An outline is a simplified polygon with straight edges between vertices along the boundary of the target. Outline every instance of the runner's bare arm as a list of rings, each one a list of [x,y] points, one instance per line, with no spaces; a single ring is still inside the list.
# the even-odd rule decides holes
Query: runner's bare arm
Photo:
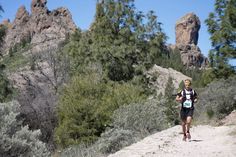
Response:
[[[195,91],[194,93],[194,102],[195,104],[198,100],[198,95]]]
[[[177,95],[176,97],[176,101],[181,103],[182,101],[182,96]]]

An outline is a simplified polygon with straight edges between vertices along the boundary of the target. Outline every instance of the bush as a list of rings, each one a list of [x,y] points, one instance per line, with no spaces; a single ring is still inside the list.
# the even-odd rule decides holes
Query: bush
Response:
[[[64,90],[64,92],[60,99],[58,110],[59,125],[56,129],[56,139],[57,143],[64,147],[74,144],[78,144],[82,142],[89,143],[95,141],[105,129],[107,125],[111,124],[111,118],[114,110],[125,104],[129,104],[132,102],[138,102],[146,97],[142,93],[142,88],[126,83],[120,84],[116,82],[107,82],[101,79],[98,73],[92,73],[85,75],[80,75],[73,78],[71,82]]]
[[[112,123],[95,143],[87,147],[81,144],[70,148],[65,150],[62,154],[66,154],[72,157],[72,156],[97,157],[106,156],[106,154],[114,153],[114,152],[118,151],[124,147],[136,142],[150,134],[159,131],[163,130],[169,127],[167,123],[167,118],[164,112],[165,108],[165,102],[158,102],[158,100],[150,99],[143,103],[132,103],[128,105],[124,105],[115,111],[112,117]]]
[[[6,65],[6,70],[11,71],[9,72],[14,72],[18,70],[20,68],[25,66],[30,62],[30,58],[23,55],[22,52],[14,52],[14,55],[10,56],[10,55],[5,56],[2,61],[2,64]]]
[[[6,76],[4,72],[5,65],[0,63],[0,102],[5,102],[11,99],[13,95],[13,87],[11,87],[10,83]]]
[[[63,151],[59,156],[62,157],[104,157],[106,156],[99,152],[100,151],[96,148],[98,147],[90,146],[90,147],[83,144],[78,144],[80,145],[76,145],[68,148],[64,150]]]
[[[118,151],[124,147],[136,142],[137,141],[137,137],[133,134],[135,133],[129,130],[125,130],[120,128],[112,128],[114,129],[110,129],[101,135],[101,138],[94,144],[96,145],[98,150],[104,154],[114,153]]]
[[[236,109],[236,97],[235,99],[236,91],[236,77],[232,77],[226,80],[222,79],[217,81],[215,81],[210,84],[199,93],[199,101],[196,105],[196,112],[195,116],[198,122],[208,123],[211,121],[213,122],[218,121],[223,118],[234,110]]]
[[[20,105],[16,102],[11,102],[9,103],[1,103],[0,106],[0,152],[1,156],[8,157],[17,157],[15,156],[24,157],[32,157],[32,156],[36,157],[40,157],[44,156],[45,157],[50,156],[50,154],[47,149],[45,144],[39,140],[40,132],[40,130],[34,131],[30,131],[28,127],[29,126],[22,126],[22,122],[21,121],[17,121],[16,118],[19,114],[17,111]]]
[[[141,139],[152,133],[168,128],[167,119],[164,112],[165,108],[163,104],[154,99],[146,101],[148,102],[131,104],[124,106],[122,106],[114,112],[113,119],[112,128],[106,130],[95,144],[98,148],[97,149],[101,152],[105,154],[113,153],[123,148],[124,147],[136,142]]]
[[[160,131],[167,128],[167,118],[164,112],[165,108],[164,106],[165,102],[159,102],[155,99],[151,99],[146,102],[142,103],[139,103],[131,104],[127,106],[122,106],[117,110],[114,113],[113,120],[114,120],[113,124],[116,128],[120,128],[125,130],[129,130],[139,134],[140,137],[144,137],[147,135],[156,131]]]

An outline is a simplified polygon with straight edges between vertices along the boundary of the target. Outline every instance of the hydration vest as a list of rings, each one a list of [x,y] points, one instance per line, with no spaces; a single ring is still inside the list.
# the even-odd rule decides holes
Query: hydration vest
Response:
[[[182,101],[183,99],[182,104],[182,108],[191,108],[191,110],[194,106],[193,107],[194,103],[193,105],[194,101],[194,97],[195,91],[192,89],[188,90],[184,89],[181,91],[181,94],[183,98]]]

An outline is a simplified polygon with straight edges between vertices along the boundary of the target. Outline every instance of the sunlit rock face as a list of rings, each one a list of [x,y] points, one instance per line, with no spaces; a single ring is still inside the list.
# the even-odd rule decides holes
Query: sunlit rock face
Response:
[[[74,32],[77,26],[73,22],[71,14],[68,9],[62,7],[52,11],[48,10],[46,5],[48,0],[32,0],[31,7],[31,14],[26,10],[24,6],[21,6],[18,10],[15,18],[11,25],[8,29],[6,34],[4,43],[3,48],[4,51],[1,53],[8,53],[8,50],[15,45],[25,40],[31,43],[34,51],[39,51],[46,50],[50,47],[55,47],[62,41],[66,39],[68,35]]]
[[[188,13],[177,21],[175,26],[176,42],[176,44],[171,48],[176,48],[180,51],[182,63],[187,67],[189,68],[194,67],[198,67],[200,68],[205,67],[208,65],[208,61],[206,57],[203,56],[199,47],[197,46],[199,34],[199,30],[201,26],[199,18],[193,13]]]

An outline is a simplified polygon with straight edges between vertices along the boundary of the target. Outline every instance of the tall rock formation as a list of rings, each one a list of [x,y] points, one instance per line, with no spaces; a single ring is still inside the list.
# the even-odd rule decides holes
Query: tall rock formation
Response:
[[[23,40],[30,42],[33,48],[33,51],[41,51],[46,50],[53,47],[57,47],[57,46],[61,41],[65,40],[67,36],[75,31],[76,27],[72,19],[72,17],[68,9],[64,8],[59,8],[55,10],[51,11],[48,10],[46,5],[48,0],[32,0],[31,7],[31,14],[26,10],[24,6],[21,6],[18,10],[15,18],[11,25],[13,25],[8,28],[5,39],[4,52],[2,53],[8,53],[9,48],[14,46],[15,44],[19,43]]]
[[[200,25],[201,26],[199,18],[193,13],[188,13],[176,22],[175,28],[176,38],[176,44],[174,47],[178,49],[180,52],[182,61],[185,66],[189,68],[194,67],[200,67],[198,68],[206,67],[208,64],[208,60],[202,54],[200,48],[197,46],[199,34]]]
[[[176,27],[175,25],[176,31],[175,29],[176,35],[176,43],[177,45],[182,44],[189,45],[187,44],[192,44],[197,45],[198,41],[198,37],[199,35],[198,31],[199,31],[201,24],[200,26],[200,21],[198,17],[194,14],[192,13],[188,13],[190,14],[187,14],[176,22]]]

